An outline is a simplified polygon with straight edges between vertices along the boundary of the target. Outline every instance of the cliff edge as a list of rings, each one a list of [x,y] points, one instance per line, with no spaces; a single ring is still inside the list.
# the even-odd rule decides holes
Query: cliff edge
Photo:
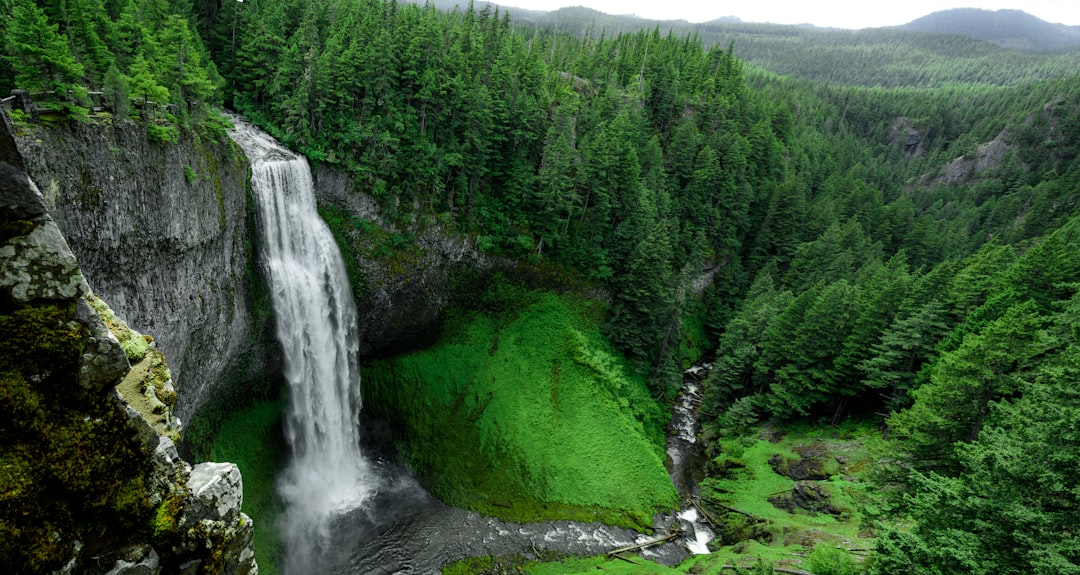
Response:
[[[0,562],[8,573],[156,574],[161,573],[255,575],[258,570],[251,547],[253,524],[241,511],[242,478],[232,463],[204,463],[192,467],[178,456],[172,436],[177,425],[170,413],[175,400],[170,374],[152,340],[126,328],[90,290],[76,259],[34,182],[28,177],[6,114],[1,114],[3,127],[0,131]],[[125,401],[119,390],[126,384],[128,393],[143,396],[147,401]]]

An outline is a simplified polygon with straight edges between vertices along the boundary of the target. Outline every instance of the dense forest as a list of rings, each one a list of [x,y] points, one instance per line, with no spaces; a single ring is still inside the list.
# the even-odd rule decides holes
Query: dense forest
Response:
[[[616,34],[594,29],[574,36],[516,22],[493,8],[439,11],[432,7],[376,0],[189,1],[181,0],[4,0],[2,90],[53,91],[57,108],[79,118],[98,91],[117,121],[140,112],[151,129],[183,129],[191,123],[217,121],[214,106],[232,107],[308,157],[346,170],[400,227],[437,225],[472,237],[486,253],[558,269],[609,294],[602,333],[644,372],[655,398],[671,396],[682,368],[703,357],[715,357],[702,412],[710,438],[736,436],[760,421],[810,421],[825,426],[850,418],[879,422],[889,439],[878,478],[909,526],[878,525],[873,573],[1080,573],[1075,518],[1080,511],[1076,445],[1080,444],[1080,295],[1080,80],[1071,56],[1023,54],[951,37],[884,30],[872,49],[853,34],[824,59],[806,38],[769,45],[825,71],[807,78],[739,60],[748,38],[726,44],[655,28]],[[895,57],[904,73],[931,74],[894,82],[881,79]],[[849,49],[864,53],[856,66],[839,65]],[[947,51],[970,54],[920,61],[921,55]],[[905,55],[885,53],[909,42],[920,48]],[[724,458],[720,442],[711,443],[710,458]]]

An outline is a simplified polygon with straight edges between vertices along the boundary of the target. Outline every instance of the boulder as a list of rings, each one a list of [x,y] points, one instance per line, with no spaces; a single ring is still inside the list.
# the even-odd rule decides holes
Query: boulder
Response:
[[[130,364],[118,340],[105,325],[99,316],[81,297],[76,303],[76,312],[79,319],[89,330],[90,336],[81,360],[78,380],[81,387],[92,390],[101,391],[116,385],[130,370]]]
[[[186,532],[184,546],[188,551],[211,550],[208,557],[181,565],[181,572],[205,570],[201,562],[209,560],[216,563],[208,570],[226,575],[257,575],[258,569],[252,549],[254,529],[252,520],[240,510],[242,502],[242,476],[234,463],[208,463],[199,463],[192,469],[186,486],[192,494],[185,506],[179,526]]]
[[[824,513],[832,515],[838,515],[842,512],[831,504],[831,495],[826,487],[815,482],[809,481],[797,481],[787,494],[771,497],[767,500],[777,508],[793,513],[800,509],[814,513]]]
[[[194,524],[206,519],[214,521],[220,520],[234,522],[238,520],[243,497],[242,477],[237,466],[232,463],[222,463],[204,462],[192,468],[187,485],[191,492],[192,496],[185,509],[184,516],[184,524]]]
[[[122,556],[105,575],[158,575],[161,571],[161,561],[157,553],[151,546],[144,544],[130,546],[121,552]]]

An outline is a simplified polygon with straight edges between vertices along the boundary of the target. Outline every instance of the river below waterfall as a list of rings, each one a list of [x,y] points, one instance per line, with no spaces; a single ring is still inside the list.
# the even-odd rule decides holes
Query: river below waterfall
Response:
[[[633,531],[603,525],[560,521],[524,524],[509,523],[441,503],[405,475],[399,475],[372,502],[339,518],[334,524],[330,550],[324,557],[326,572],[345,575],[439,574],[443,565],[466,558],[488,555],[520,555],[533,558],[541,551],[580,555],[602,554],[616,548],[650,539]],[[682,546],[665,545],[643,551],[643,556],[668,564],[676,564],[688,555]]]
[[[696,509],[690,504],[680,511],[655,517],[656,535],[647,535],[606,525],[563,521],[517,524],[502,521],[441,503],[412,479],[408,471],[395,464],[382,461],[377,464],[383,477],[383,488],[372,501],[337,518],[332,527],[331,543],[323,558],[327,573],[343,575],[423,575],[440,573],[443,565],[466,558],[488,555],[520,555],[534,559],[544,552],[577,555],[596,555],[663,536],[669,528],[682,528],[684,535],[672,541],[640,550],[641,556],[665,565],[676,565],[694,553],[708,553],[707,544],[714,535],[698,518]],[[672,409],[672,420],[668,427],[667,451],[669,472],[683,498],[689,501],[697,496],[704,452],[695,439],[698,431],[697,410],[700,403],[700,380],[707,375],[708,366],[697,365],[684,372],[683,387]],[[367,439],[381,434],[368,421],[369,431],[363,434]],[[378,452],[379,445],[365,446],[366,453]]]

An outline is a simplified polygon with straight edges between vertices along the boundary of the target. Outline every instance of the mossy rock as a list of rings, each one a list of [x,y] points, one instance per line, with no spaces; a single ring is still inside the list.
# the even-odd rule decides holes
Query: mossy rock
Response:
[[[0,316],[0,455],[3,476],[0,512],[0,564],[22,566],[16,573],[44,573],[62,566],[73,554],[72,542],[80,538],[89,545],[94,534],[107,533],[113,538],[129,537],[144,530],[151,510],[146,485],[150,464],[147,450],[128,424],[126,413],[114,396],[89,392],[78,385],[79,364],[90,336],[86,327],[78,321],[74,302],[20,308]]]
[[[102,300],[93,294],[88,294],[85,299],[101,318],[112,334],[116,337],[130,362],[134,363],[142,360],[148,351],[153,338],[143,335],[130,328],[126,322],[121,318]]]

